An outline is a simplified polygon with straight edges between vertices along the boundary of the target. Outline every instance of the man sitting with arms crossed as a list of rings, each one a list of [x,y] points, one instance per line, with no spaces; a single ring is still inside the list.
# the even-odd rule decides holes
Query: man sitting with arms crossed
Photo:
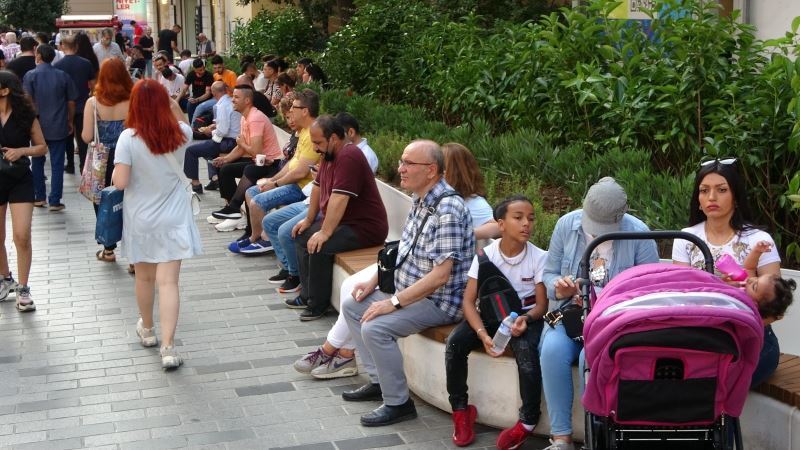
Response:
[[[310,135],[316,151],[323,156],[318,175],[313,184],[307,216],[292,228],[299,263],[301,286],[301,298],[307,302],[307,308],[300,315],[300,321],[314,320],[323,316],[330,307],[331,286],[334,257],[336,253],[378,245],[384,242],[388,232],[388,224],[385,209],[381,200],[372,170],[365,156],[357,146],[347,143],[344,127],[331,116],[321,116],[311,126]],[[313,273],[314,283],[310,282]]]
[[[399,166],[402,187],[412,192],[413,205],[404,227],[397,257],[398,262],[403,261],[393,275],[396,291],[393,295],[378,291],[378,271],[368,281],[356,284],[352,294],[342,300],[342,313],[345,317],[370,382],[360,388],[341,394],[346,401],[383,400],[384,405],[360,417],[363,426],[382,426],[414,418],[418,414],[410,397],[397,340],[428,328],[460,321],[462,313],[461,305],[469,266],[474,255],[475,241],[471,216],[463,200],[444,180],[444,155],[439,145],[433,141],[413,141],[405,148]],[[416,245],[412,244],[419,231]]]

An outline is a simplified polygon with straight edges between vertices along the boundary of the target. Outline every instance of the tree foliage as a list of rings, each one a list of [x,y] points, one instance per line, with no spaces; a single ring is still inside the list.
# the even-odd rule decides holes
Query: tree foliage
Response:
[[[19,28],[30,29],[37,31],[51,31],[55,30],[55,20],[61,16],[66,12],[66,5],[65,0],[43,0],[31,1],[9,0],[0,0],[0,15],[5,23]]]

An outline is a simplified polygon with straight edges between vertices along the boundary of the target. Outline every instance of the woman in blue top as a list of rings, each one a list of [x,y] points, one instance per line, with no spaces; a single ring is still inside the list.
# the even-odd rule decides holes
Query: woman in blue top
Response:
[[[583,201],[583,208],[569,213],[559,219],[551,238],[543,277],[550,301],[548,308],[552,311],[573,300],[579,293],[575,280],[582,255],[588,242],[600,235],[616,231],[650,231],[640,219],[628,214],[627,195],[621,186],[611,177],[604,177],[591,187]],[[554,450],[572,450],[572,411],[573,391],[572,366],[582,352],[582,345],[568,337],[563,324],[559,323],[555,327],[545,326],[540,348],[540,359],[544,391],[550,419],[552,443],[547,449]],[[595,292],[599,292],[608,281],[619,273],[635,265],[659,262],[656,243],[650,240],[606,241],[596,248],[590,259],[590,281]]]
[[[119,137],[124,128],[124,122],[128,116],[129,103],[133,82],[122,60],[113,57],[102,62],[98,75],[93,97],[87,101],[84,110],[84,122],[81,137],[85,143],[93,142],[95,123],[97,127],[99,140],[109,151],[106,170],[105,185],[110,187],[116,145]],[[95,254],[98,260],[108,262],[116,261],[115,251],[116,243],[100,250]],[[95,215],[98,211],[98,205],[94,203]]]

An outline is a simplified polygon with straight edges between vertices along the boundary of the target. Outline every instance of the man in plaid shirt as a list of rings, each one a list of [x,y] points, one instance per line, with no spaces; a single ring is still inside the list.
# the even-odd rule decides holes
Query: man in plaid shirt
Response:
[[[409,393],[397,340],[428,328],[459,321],[462,317],[461,305],[469,267],[474,255],[475,242],[471,216],[461,197],[448,185],[444,179],[444,155],[436,142],[421,140],[412,142],[404,150],[398,166],[402,187],[412,192],[413,206],[405,223],[397,259],[401,264],[395,272],[396,293],[392,295],[376,290],[378,283],[377,272],[370,280],[355,285],[352,295],[342,300],[342,311],[371,382],[359,388],[342,394],[344,399],[350,401],[383,400],[382,406],[360,418],[363,426],[382,426],[414,418],[417,414]],[[424,226],[415,245],[411,246],[424,221]]]

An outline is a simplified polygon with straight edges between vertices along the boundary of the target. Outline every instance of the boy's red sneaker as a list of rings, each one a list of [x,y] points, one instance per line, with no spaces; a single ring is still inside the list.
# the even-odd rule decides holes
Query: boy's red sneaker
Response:
[[[458,410],[454,410],[452,415],[454,426],[453,441],[456,446],[462,447],[471,444],[475,438],[474,425],[477,415],[477,408],[473,405],[468,405],[466,409]]]
[[[521,446],[524,442],[532,433],[532,431],[527,431],[520,420],[512,428],[506,429],[501,432],[496,441],[496,446],[498,450],[511,450],[516,449]]]

